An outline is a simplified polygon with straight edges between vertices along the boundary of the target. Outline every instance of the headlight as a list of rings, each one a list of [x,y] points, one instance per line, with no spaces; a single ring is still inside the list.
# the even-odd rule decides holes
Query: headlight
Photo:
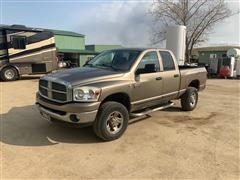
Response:
[[[99,97],[101,93],[101,89],[96,87],[82,86],[84,87],[78,87],[73,89],[73,99],[74,101],[87,102],[91,102],[98,101]]]

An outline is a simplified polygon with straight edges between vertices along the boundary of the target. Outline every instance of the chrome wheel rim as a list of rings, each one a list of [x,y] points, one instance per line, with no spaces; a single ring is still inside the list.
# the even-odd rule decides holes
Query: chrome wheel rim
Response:
[[[190,97],[190,104],[192,107],[195,106],[196,102],[196,94],[197,93],[193,92]]]
[[[119,111],[115,111],[111,113],[110,114],[107,119],[106,123],[107,127],[107,131],[111,134],[115,134],[119,132],[122,129],[123,125],[123,120],[124,122],[123,116]]]
[[[4,73],[5,78],[9,80],[14,78],[15,72],[14,74],[14,70],[10,69],[7,69]]]

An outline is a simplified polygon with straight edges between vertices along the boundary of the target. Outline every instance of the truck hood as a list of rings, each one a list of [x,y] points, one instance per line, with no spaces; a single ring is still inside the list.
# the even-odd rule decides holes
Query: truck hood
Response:
[[[62,81],[66,83],[70,84],[73,86],[80,85],[82,84],[96,82],[106,79],[114,78],[123,76],[123,73],[121,72],[111,70],[102,68],[84,67],[80,67],[82,68],[76,68],[65,70],[47,75],[46,77],[47,79],[51,79],[53,81]]]

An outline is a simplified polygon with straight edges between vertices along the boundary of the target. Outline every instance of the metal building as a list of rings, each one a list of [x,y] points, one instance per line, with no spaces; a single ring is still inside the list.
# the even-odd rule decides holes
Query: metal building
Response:
[[[227,51],[232,48],[240,48],[240,45],[216,45],[214,46],[198,47],[193,49],[193,55],[198,59],[198,63],[201,64],[210,64],[210,61],[214,59],[217,59],[222,58],[227,56]]]

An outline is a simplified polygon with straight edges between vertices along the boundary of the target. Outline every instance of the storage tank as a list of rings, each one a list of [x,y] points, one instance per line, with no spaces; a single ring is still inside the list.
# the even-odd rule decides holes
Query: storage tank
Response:
[[[231,61],[233,61],[233,71],[235,74],[234,76],[238,77],[239,79],[240,75],[240,49],[236,48],[232,48],[227,51],[227,56],[231,58]]]
[[[240,57],[240,49],[234,48],[232,48],[227,51],[227,56],[230,57],[236,57],[234,58]]]
[[[170,26],[172,27],[168,27],[166,35],[166,48],[172,51],[176,57],[177,60],[179,65],[184,65],[185,59],[186,40],[186,26]]]

